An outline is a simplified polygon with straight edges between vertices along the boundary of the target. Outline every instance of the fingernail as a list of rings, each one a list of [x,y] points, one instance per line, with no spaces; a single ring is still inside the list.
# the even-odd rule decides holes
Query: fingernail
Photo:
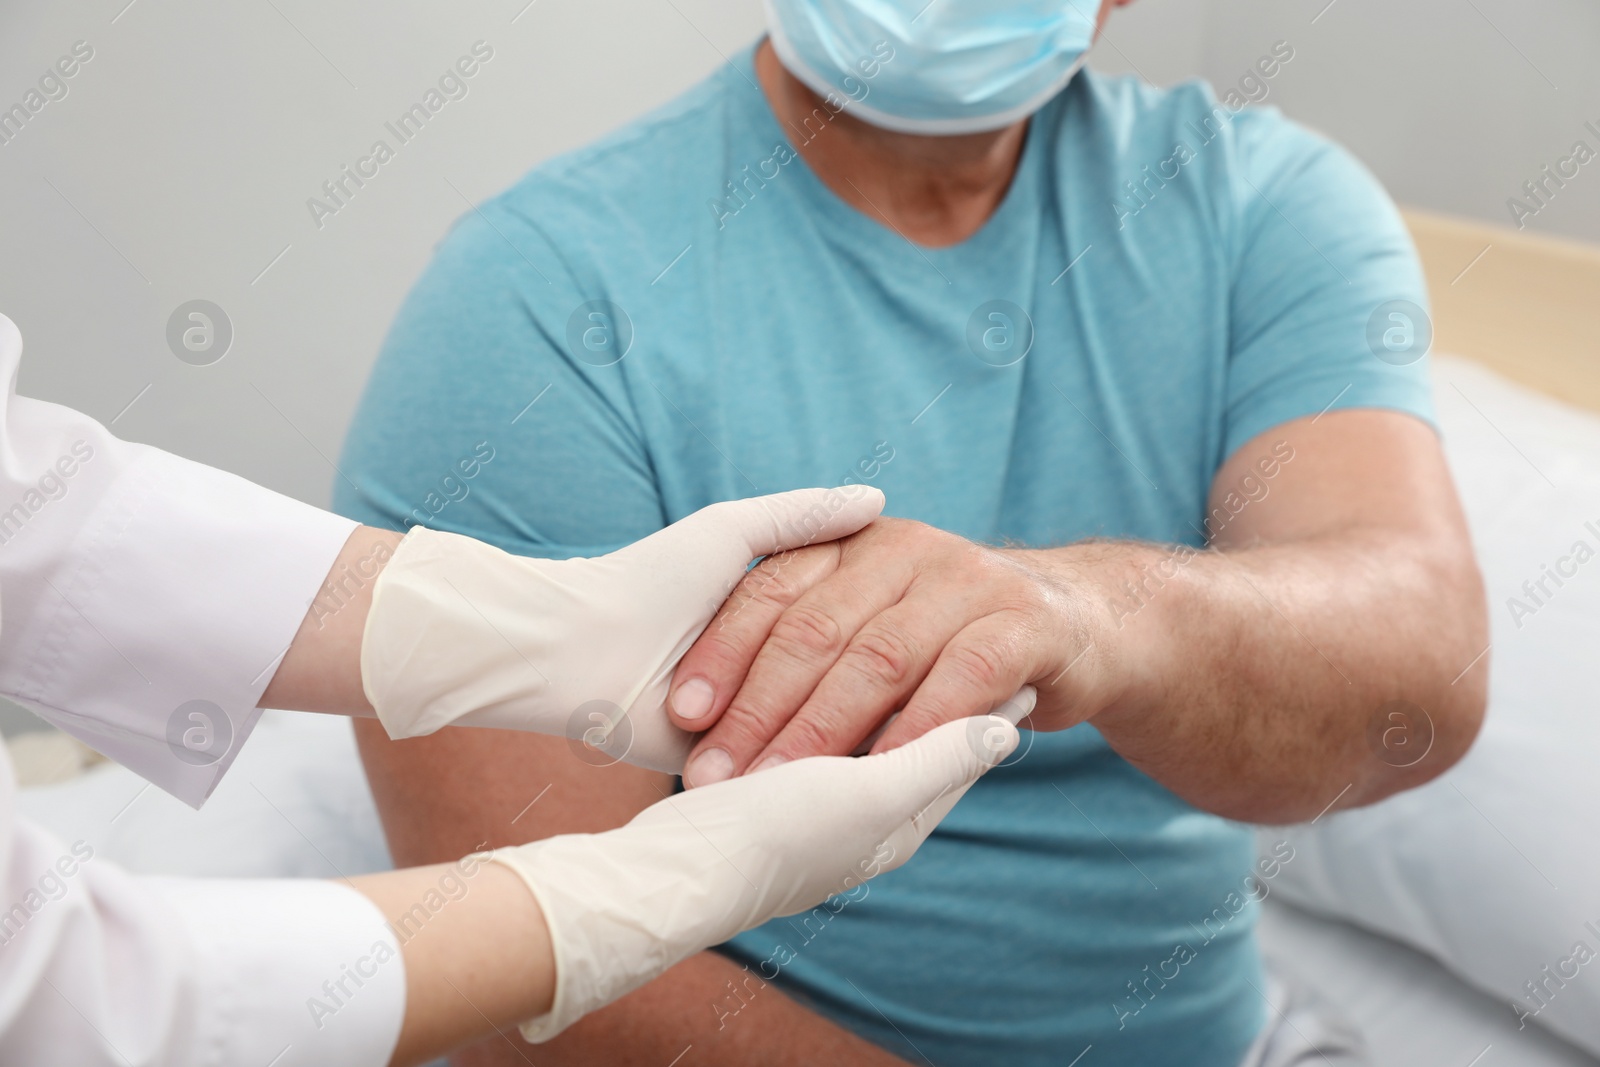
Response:
[[[670,698],[673,712],[682,719],[689,721],[696,721],[710,714],[714,698],[714,691],[708,682],[699,678],[692,678],[673,691]]]
[[[731,758],[725,751],[719,748],[709,748],[694,759],[686,770],[685,777],[693,787],[715,784],[731,777],[733,769]]]
[[[756,765],[751,773],[758,773],[780,765],[789,761],[784,757],[775,755],[763,760],[760,764]]]

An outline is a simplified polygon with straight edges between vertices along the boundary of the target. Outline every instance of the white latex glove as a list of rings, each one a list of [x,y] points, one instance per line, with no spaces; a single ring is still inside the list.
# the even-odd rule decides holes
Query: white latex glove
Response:
[[[672,671],[756,557],[851,534],[877,517],[885,503],[882,492],[864,485],[836,489],[810,489],[711,505],[630,546],[601,557],[556,561],[516,556],[467,537],[416,527],[406,535],[376,582],[361,649],[363,689],[391,738],[423,736],[452,723],[566,735],[580,755],[598,764],[620,760],[679,774],[694,737],[672,725],[664,712]]]
[[[553,942],[557,986],[551,1012],[521,1025],[527,1041],[547,1041],[581,1017],[643,985],[687,957],[775,917],[796,914],[906,862],[975,780],[1013,751],[1019,739],[1014,723],[1033,708],[1034,690],[1029,686],[992,715],[948,723],[891,752],[865,757],[812,757],[676,795],[647,808],[622,828],[597,835],[564,835],[488,854],[523,877],[541,907]]]

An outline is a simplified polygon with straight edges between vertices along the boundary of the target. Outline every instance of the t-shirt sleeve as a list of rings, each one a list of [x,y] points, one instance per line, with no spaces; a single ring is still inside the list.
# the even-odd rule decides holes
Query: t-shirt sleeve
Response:
[[[1224,457],[1275,425],[1328,410],[1374,407],[1404,412],[1432,423],[1432,400],[1425,355],[1431,339],[1425,282],[1413,243],[1399,213],[1375,178],[1344,150],[1280,117],[1274,110],[1246,110],[1235,121],[1233,204],[1235,231]]]
[[[619,365],[606,365],[605,342],[628,342],[628,324],[611,322],[602,285],[587,279],[571,248],[558,249],[534,220],[493,201],[463,218],[441,244],[390,329],[347,438],[334,495],[336,511],[366,523],[402,530],[417,525],[469,535],[520,554],[557,558],[604,553],[665,525],[660,497]],[[587,334],[594,343],[587,351],[570,338]]]

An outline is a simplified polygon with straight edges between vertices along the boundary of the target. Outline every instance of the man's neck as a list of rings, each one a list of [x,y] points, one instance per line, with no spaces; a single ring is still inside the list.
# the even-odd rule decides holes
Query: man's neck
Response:
[[[831,191],[853,207],[918,244],[933,247],[953,246],[976,233],[997,208],[1013,180],[1026,136],[1026,120],[996,131],[956,136],[926,136],[897,133],[870,125],[850,114],[848,107],[834,114],[818,96],[785,69],[767,41],[758,48],[755,64],[764,95],[806,164]]]

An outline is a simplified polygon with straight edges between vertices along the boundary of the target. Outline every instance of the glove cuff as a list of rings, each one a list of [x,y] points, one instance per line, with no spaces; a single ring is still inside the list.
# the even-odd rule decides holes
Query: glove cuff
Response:
[[[524,1039],[532,1043],[547,1042],[587,1014],[639,988],[704,946],[706,901],[694,899],[704,891],[686,879],[674,889],[675,873],[649,844],[643,846],[625,828],[598,835],[563,835],[516,847],[496,849],[487,858],[512,870],[522,879],[543,912],[550,935],[556,982],[550,1012],[519,1024]],[[648,914],[661,906],[658,897],[677,903],[662,914]]]
[[[523,1038],[530,1043],[539,1043],[552,1039],[582,1017],[586,1010],[582,1005],[591,998],[580,992],[585,984],[582,976],[577,975],[567,941],[566,923],[571,919],[558,892],[548,887],[534,875],[527,853],[538,848],[538,844],[493,850],[486,857],[512,871],[523,881],[543,914],[550,937],[555,978],[555,986],[550,1010],[544,1014],[520,1023],[519,1030]]]
[[[544,614],[552,607],[541,603],[542,574],[535,565],[471,538],[415,526],[404,538],[376,582],[362,640],[360,660],[363,691],[391,739],[428,735],[474,711],[515,705],[523,721],[549,680],[539,666],[554,638]],[[518,582],[519,610],[510,612],[502,605],[508,580]],[[540,732],[557,732],[549,724]]]

